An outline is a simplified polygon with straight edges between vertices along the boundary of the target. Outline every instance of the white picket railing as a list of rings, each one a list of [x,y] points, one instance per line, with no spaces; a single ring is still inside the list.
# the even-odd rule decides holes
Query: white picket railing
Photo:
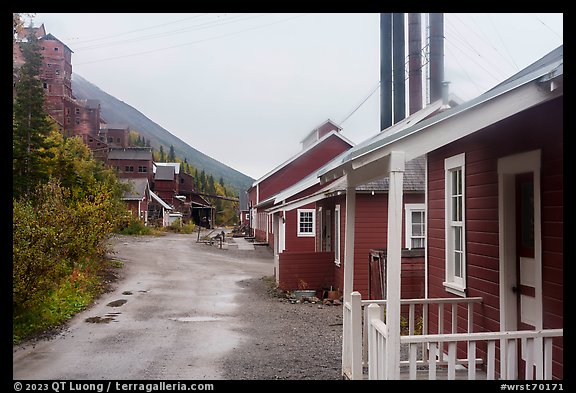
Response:
[[[517,354],[518,340],[522,343],[522,353],[525,360],[525,379],[549,379],[552,375],[552,338],[563,336],[563,329],[550,329],[534,331],[482,332],[473,333],[473,305],[483,302],[481,297],[470,298],[408,299],[401,299],[401,305],[408,308],[408,318],[407,335],[400,336],[400,344],[408,347],[408,359],[400,361],[400,366],[408,368],[408,378],[416,379],[418,366],[424,365],[428,370],[428,379],[436,379],[438,370],[447,370],[447,379],[455,379],[457,366],[465,366],[468,379],[475,379],[479,377],[476,372],[477,366],[484,361],[477,355],[477,346],[480,341],[485,343],[486,352],[485,379],[492,379],[496,378],[496,342],[500,343],[502,361],[500,365],[500,379],[518,379],[518,358]],[[361,300],[361,295],[355,291],[344,307],[343,375],[351,379],[363,379],[362,364],[368,366],[368,379],[385,379],[397,365],[386,365],[385,357],[387,344],[390,339],[384,317],[386,300]],[[430,322],[428,318],[430,310],[437,311],[437,332],[443,332],[447,330],[451,332],[447,334],[429,334]],[[461,321],[463,313],[460,313],[460,326],[465,326],[465,331],[458,331],[458,306],[466,306],[465,321]],[[416,313],[417,308],[422,309],[421,332],[417,328],[418,323]],[[451,326],[445,326],[446,314],[447,310],[451,310],[450,315]],[[465,352],[465,358],[457,359],[457,348]]]

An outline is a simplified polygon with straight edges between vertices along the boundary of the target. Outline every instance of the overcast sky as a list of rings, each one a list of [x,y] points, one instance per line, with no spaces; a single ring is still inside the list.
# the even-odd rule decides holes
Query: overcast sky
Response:
[[[380,92],[377,88],[380,77],[380,16],[376,13],[305,14],[227,13],[194,14],[174,13],[101,14],[97,13],[38,13],[32,18],[35,26],[44,23],[46,30],[71,47],[73,71],[112,95],[130,105],[196,149],[251,177],[257,179],[301,150],[300,141],[314,128],[329,118],[342,126],[344,136],[357,143],[379,132]],[[445,50],[445,80],[450,81],[450,91],[463,100],[472,99],[551,51],[563,43],[563,14],[465,14],[447,13],[444,20]]]

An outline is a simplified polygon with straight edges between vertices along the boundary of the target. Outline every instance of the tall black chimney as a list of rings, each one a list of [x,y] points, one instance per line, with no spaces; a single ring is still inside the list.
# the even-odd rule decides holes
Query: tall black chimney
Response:
[[[393,92],[394,96],[393,105],[394,116],[393,121],[394,124],[405,118],[406,107],[405,86],[405,32],[404,13],[393,13],[393,80],[394,85]]]
[[[444,69],[443,65],[444,59],[444,39],[443,41],[444,19],[442,13],[430,13],[430,99],[432,103],[442,97],[442,84],[444,80]]]
[[[421,52],[422,48],[421,35],[421,13],[408,13],[408,36],[409,42],[408,46],[409,56],[409,73],[408,77],[409,83],[409,114],[412,114],[422,109],[422,61]]]
[[[392,13],[382,13],[380,16],[380,28],[381,32],[380,37],[381,57],[380,78],[381,100],[380,126],[381,130],[386,129],[392,125]]]

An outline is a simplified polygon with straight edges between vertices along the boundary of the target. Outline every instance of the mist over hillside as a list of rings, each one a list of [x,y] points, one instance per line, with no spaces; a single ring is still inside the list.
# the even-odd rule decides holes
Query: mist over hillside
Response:
[[[74,96],[79,99],[95,99],[100,101],[101,109],[101,116],[110,124],[126,126],[137,132],[144,138],[149,141],[152,147],[158,150],[160,145],[164,146],[164,151],[168,152],[170,146],[173,145],[176,155],[186,159],[188,163],[199,170],[203,170],[208,174],[212,174],[215,180],[222,178],[225,183],[241,191],[248,189],[255,180],[250,177],[230,167],[195,149],[147,117],[142,113],[128,104],[112,96],[77,74],[73,72],[72,79],[72,87]]]

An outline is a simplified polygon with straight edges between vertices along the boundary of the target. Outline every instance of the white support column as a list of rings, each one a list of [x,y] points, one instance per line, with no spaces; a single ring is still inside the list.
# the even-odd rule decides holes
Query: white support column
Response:
[[[388,336],[386,356],[387,379],[400,379],[400,323],[401,253],[402,216],[403,208],[403,181],[405,161],[403,152],[392,152],[390,156],[389,188],[388,201],[388,222],[387,245],[386,278],[387,297],[386,314],[386,324],[388,328]]]
[[[347,187],[346,194],[346,208],[345,231],[344,273],[343,298],[345,307],[343,307],[343,331],[342,348],[343,372],[349,371],[352,375],[357,376],[357,368],[353,370],[346,370],[349,367],[358,367],[357,359],[350,357],[357,356],[350,352],[355,342],[353,335],[353,322],[346,308],[347,302],[351,306],[353,286],[354,266],[354,243],[355,221],[355,186]],[[333,242],[333,244],[340,244],[340,242]]]
[[[278,286],[280,282],[279,271],[279,256],[280,234],[280,219],[278,213],[273,213],[273,221],[274,243],[274,272],[276,283]]]
[[[361,294],[357,291],[351,292],[351,307],[352,305],[351,321],[351,379],[356,380],[361,380],[363,376],[362,365],[362,317]]]
[[[355,186],[347,186],[346,191],[346,201],[345,224],[345,238],[344,261],[344,302],[350,302],[351,298],[351,294],[353,290],[354,270],[355,222],[356,193]]]

